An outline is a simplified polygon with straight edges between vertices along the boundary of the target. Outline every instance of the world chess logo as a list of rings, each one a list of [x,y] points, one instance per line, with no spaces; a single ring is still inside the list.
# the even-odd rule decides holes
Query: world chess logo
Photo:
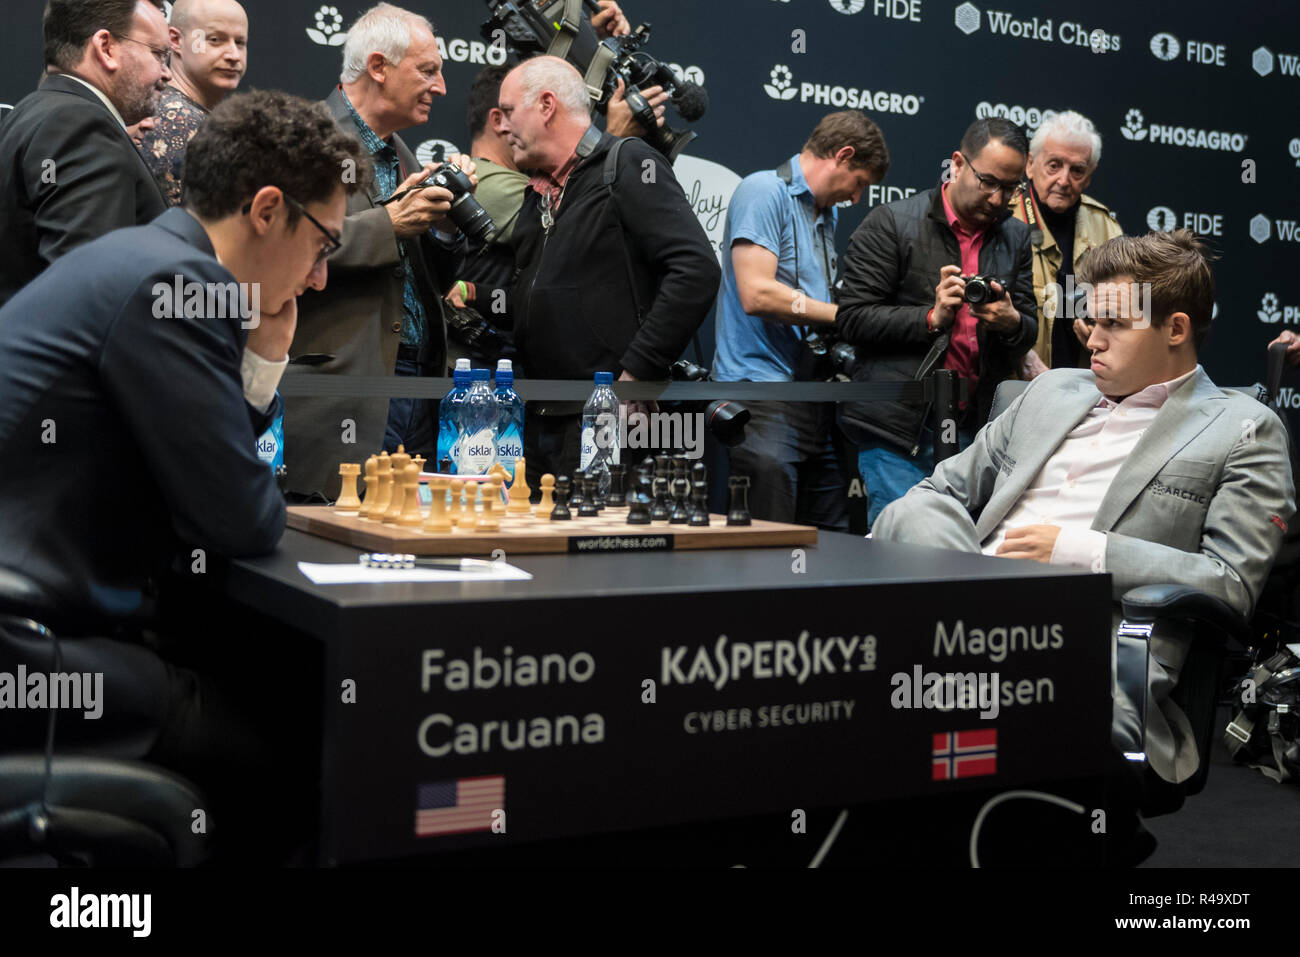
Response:
[[[1251,237],[1259,244],[1265,243],[1271,237],[1271,221],[1262,214],[1258,214],[1250,220],[1249,228]]]
[[[315,44],[335,47],[340,46],[346,42],[347,34],[343,29],[343,18],[336,6],[323,5],[315,12],[315,27],[306,27],[306,33]]]
[[[969,35],[977,31],[980,26],[980,10],[971,3],[965,2],[955,8],[954,19],[955,26],[965,34]]]
[[[1148,132],[1144,127],[1145,121],[1142,112],[1137,109],[1130,109],[1125,116],[1125,122],[1121,130],[1122,135],[1127,139],[1133,141],[1141,141],[1147,138]]]
[[[439,139],[430,139],[419,144],[416,149],[415,154],[417,160],[422,166],[431,163],[440,164],[446,162],[452,157],[460,154],[461,150],[452,142]]]
[[[1167,232],[1176,228],[1176,213],[1170,207],[1158,206],[1151,209],[1147,215],[1147,224],[1152,231],[1161,232]]]
[[[831,7],[837,12],[848,15],[856,14],[862,11],[865,6],[865,0],[829,0]]]
[[[1263,297],[1260,308],[1257,312],[1257,316],[1263,323],[1274,324],[1280,321],[1282,317],[1282,313],[1277,295],[1272,292],[1266,292]]]
[[[1181,43],[1173,34],[1163,32],[1155,34],[1151,39],[1149,46],[1151,52],[1157,59],[1168,62],[1176,59],[1181,51]]]
[[[786,65],[776,64],[770,72],[770,83],[764,84],[763,88],[770,98],[787,101],[799,94],[793,83],[793,76],[791,70]]]
[[[1252,67],[1257,74],[1262,77],[1272,73],[1274,66],[1274,57],[1271,51],[1267,47],[1261,46],[1252,52]]]

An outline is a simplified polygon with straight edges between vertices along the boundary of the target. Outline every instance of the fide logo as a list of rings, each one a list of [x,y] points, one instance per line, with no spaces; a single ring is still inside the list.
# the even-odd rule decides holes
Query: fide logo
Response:
[[[792,71],[785,65],[777,64],[772,69],[770,73],[770,83],[764,84],[763,88],[769,97],[779,100],[789,100],[798,95],[798,90],[794,87]]]
[[[1176,228],[1177,217],[1175,211],[1168,207],[1162,206],[1153,207],[1147,214],[1147,223],[1151,231],[1168,232]]]
[[[1130,109],[1125,116],[1125,122],[1121,130],[1122,135],[1127,139],[1133,141],[1139,141],[1147,139],[1148,131],[1144,128],[1145,120],[1141,111],[1137,109]]]
[[[452,157],[461,153],[460,149],[454,144],[449,141],[438,139],[430,139],[419,144],[416,149],[415,154],[417,160],[422,166],[431,163],[440,164],[446,162]]]
[[[848,15],[856,14],[862,11],[865,6],[865,0],[829,0],[831,7],[837,12]]]
[[[305,32],[315,44],[335,47],[340,46],[346,42],[347,34],[343,29],[343,18],[336,6],[323,5],[315,12],[315,28],[308,27]]]
[[[1150,51],[1158,59],[1168,62],[1176,59],[1181,51],[1181,45],[1178,39],[1171,34],[1162,32],[1154,35],[1150,41]]]

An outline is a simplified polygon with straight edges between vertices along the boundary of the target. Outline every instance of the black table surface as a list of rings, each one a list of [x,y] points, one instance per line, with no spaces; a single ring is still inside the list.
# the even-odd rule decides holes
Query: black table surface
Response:
[[[454,602],[487,602],[602,596],[821,588],[868,584],[945,582],[955,580],[995,580],[1079,576],[1080,569],[947,551],[928,547],[879,542],[842,533],[820,532],[817,546],[800,546],[804,571],[795,572],[794,546],[599,555],[547,554],[506,554],[506,560],[534,576],[529,581],[447,582],[315,585],[297,568],[297,562],[354,563],[362,550],[289,529],[275,552],[262,558],[233,561],[228,571],[228,592],[278,619],[309,629],[332,616],[380,606],[433,606]]]

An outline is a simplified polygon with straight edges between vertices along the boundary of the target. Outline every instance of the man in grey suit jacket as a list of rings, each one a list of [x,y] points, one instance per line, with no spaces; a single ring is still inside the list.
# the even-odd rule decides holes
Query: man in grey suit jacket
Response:
[[[375,177],[369,188],[349,195],[341,248],[329,260],[331,280],[327,289],[303,296],[290,373],[365,376],[445,376],[446,336],[441,297],[453,280],[464,243],[447,217],[452,195],[437,187],[409,190],[433,171],[434,163],[421,167],[396,130],[426,122],[433,97],[445,95],[441,60],[430,23],[420,16],[386,4],[365,12],[350,29],[343,51],[342,81],[326,101],[339,127],[362,142],[373,162]],[[348,395],[324,398],[287,397],[285,401],[285,462],[291,491],[338,496],[340,461],[359,461],[383,448],[395,452],[398,443],[433,460],[436,454],[436,402],[422,399],[385,399]],[[475,166],[467,157],[457,157],[458,166],[472,174]],[[393,38],[402,36],[408,42],[394,45]]]
[[[880,515],[872,537],[1082,567],[1111,574],[1116,603],[1132,587],[1173,581],[1193,586],[1223,601],[1245,617],[1253,610],[1295,507],[1285,431],[1277,415],[1250,397],[1218,389],[1197,363],[1197,350],[1209,329],[1214,296],[1212,275],[1201,244],[1187,231],[1110,239],[1080,262],[1080,278],[1093,286],[1089,293],[1091,370],[1056,369],[1037,377],[1003,414],[988,423],[968,449],[945,462]],[[1199,760],[1187,719],[1169,698],[1187,654],[1186,641],[1175,635],[1154,635],[1150,645],[1144,745],[1152,768],[1164,779],[1178,783],[1194,773]],[[1116,689],[1114,738],[1124,748],[1139,740],[1135,704]]]

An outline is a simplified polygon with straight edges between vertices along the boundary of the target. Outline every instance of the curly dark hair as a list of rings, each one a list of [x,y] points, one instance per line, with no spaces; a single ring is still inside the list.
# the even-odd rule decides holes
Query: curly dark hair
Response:
[[[329,200],[340,184],[349,194],[368,184],[372,166],[367,152],[357,138],[340,130],[324,103],[310,101],[278,90],[233,94],[213,109],[187,145],[182,168],[182,205],[204,219],[217,220],[238,211],[263,187],[276,186],[302,204]],[[288,223],[295,225],[301,214],[290,204]]]

